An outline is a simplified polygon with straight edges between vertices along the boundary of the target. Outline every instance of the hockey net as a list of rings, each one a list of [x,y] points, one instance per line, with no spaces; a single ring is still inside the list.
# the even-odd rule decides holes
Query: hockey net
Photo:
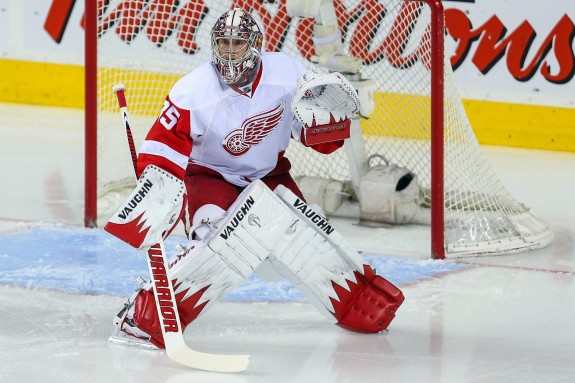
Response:
[[[443,240],[431,253],[435,258],[518,252],[547,245],[553,237],[548,227],[525,206],[513,198],[491,168],[476,139],[458,94],[453,74],[446,55],[440,60],[433,58],[433,25],[442,29],[442,12],[431,12],[436,1],[386,0],[335,0],[334,4],[345,53],[363,59],[362,77],[375,81],[375,109],[368,119],[357,122],[361,131],[360,142],[366,163],[359,165],[365,170],[384,162],[408,168],[416,175],[420,188],[419,211],[413,222],[429,222]],[[95,182],[87,182],[86,198],[88,222],[103,224],[134,187],[132,164],[112,87],[119,82],[126,84],[133,133],[137,149],[159,113],[165,96],[176,80],[210,58],[210,29],[219,15],[232,8],[241,8],[251,13],[263,27],[265,51],[281,51],[298,58],[309,67],[315,66],[309,60],[314,53],[313,18],[289,18],[285,1],[237,0],[216,1],[202,0],[183,1],[169,0],[99,0],[91,14],[97,16],[97,39],[96,92],[94,98],[97,126],[87,127],[97,140],[95,158],[87,158],[87,165],[97,166],[97,175],[92,174],[94,168],[87,168],[87,175],[95,176]],[[349,157],[343,149],[325,157],[293,143],[287,153],[293,165],[292,174],[299,180],[317,186],[304,188],[308,198],[336,202],[328,210],[332,213],[358,211],[342,207],[358,198],[353,186]],[[442,130],[443,139],[439,146],[441,158],[437,159],[437,143],[432,144],[432,125]],[[445,207],[432,217],[430,210],[434,190],[442,195],[433,204]],[[444,163],[438,176],[444,180],[432,180],[432,164]],[[433,61],[444,71],[443,80],[432,76]],[[443,102],[433,104],[435,86],[443,90]],[[330,194],[329,183],[339,185]],[[441,114],[433,110],[442,104]]]

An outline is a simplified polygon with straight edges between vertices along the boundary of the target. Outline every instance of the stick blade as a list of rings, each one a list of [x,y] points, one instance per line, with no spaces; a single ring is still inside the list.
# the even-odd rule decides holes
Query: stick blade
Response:
[[[239,372],[243,371],[247,368],[250,361],[250,355],[230,355],[210,354],[193,350],[187,347],[183,347],[175,350],[170,350],[168,353],[168,357],[179,364],[200,370],[216,372]]]
[[[222,372],[231,373],[244,371],[248,366],[250,358],[249,355],[226,355],[205,353],[197,351],[191,349],[183,342],[183,338],[175,338],[170,339],[170,335],[164,338],[167,354],[169,358],[178,363],[192,368],[214,372]]]
[[[173,355],[172,356],[168,355],[171,359],[183,365],[193,368],[206,371],[214,372],[235,373],[244,371],[248,366],[250,357],[247,355],[231,355],[209,354],[195,351],[190,354],[185,355],[180,358]]]

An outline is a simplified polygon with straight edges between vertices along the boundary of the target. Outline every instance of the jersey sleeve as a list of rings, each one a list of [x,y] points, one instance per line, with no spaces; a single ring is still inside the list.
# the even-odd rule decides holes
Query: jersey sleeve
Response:
[[[138,177],[148,165],[155,165],[169,172],[180,179],[183,179],[193,144],[190,132],[190,111],[177,106],[172,102],[168,96],[165,102],[160,115],[151,128],[142,144],[138,158]]]

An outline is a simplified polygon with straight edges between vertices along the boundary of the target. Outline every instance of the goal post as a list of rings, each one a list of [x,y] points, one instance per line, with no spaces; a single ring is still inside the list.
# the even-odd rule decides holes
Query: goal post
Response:
[[[98,212],[97,207],[98,190],[97,163],[98,154],[97,149],[98,110],[97,91],[97,39],[98,6],[96,2],[91,0],[85,0],[85,14],[84,18],[85,38],[84,54],[85,68],[85,111],[84,120],[85,130],[84,185],[84,226],[89,227],[95,227],[97,223]]]
[[[546,246],[553,238],[548,226],[508,192],[489,164],[476,139],[460,99],[444,41],[445,32],[443,7],[441,0],[334,0],[333,5],[343,54],[362,59],[361,78],[372,80],[375,85],[373,99],[375,108],[368,118],[354,121],[357,130],[361,135],[362,164],[352,163],[343,149],[326,157],[293,142],[286,154],[292,163],[292,172],[308,200],[330,201],[324,208],[329,214],[361,218],[366,205],[379,199],[377,192],[366,197],[358,191],[357,168],[373,170],[383,163],[391,163],[409,169],[417,178],[419,193],[412,222],[431,224],[430,254],[434,258],[513,253]],[[117,82],[126,83],[136,146],[141,144],[147,131],[159,114],[165,96],[176,80],[210,57],[210,29],[219,15],[232,8],[241,8],[252,15],[263,28],[265,51],[281,51],[300,60],[307,67],[318,68],[314,17],[290,17],[285,0],[86,0],[86,185],[85,224],[102,226],[133,187],[129,157],[121,133],[112,87]]]
[[[431,168],[430,172],[431,188],[431,222],[441,222],[442,224],[431,224],[431,257],[435,259],[445,259],[444,211],[444,112],[444,73],[445,53],[444,34],[445,26],[442,0],[428,0],[430,11],[430,38],[431,54],[430,76],[433,80],[430,85],[431,107],[430,119],[431,141]]]

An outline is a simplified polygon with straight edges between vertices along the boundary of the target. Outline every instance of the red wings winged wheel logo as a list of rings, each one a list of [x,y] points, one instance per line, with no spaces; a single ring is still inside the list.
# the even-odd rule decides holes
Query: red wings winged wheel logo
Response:
[[[260,143],[277,127],[283,116],[285,109],[285,103],[283,99],[279,105],[271,109],[250,117],[242,123],[241,128],[231,131],[222,141],[222,145],[227,152],[234,156],[240,156],[246,153],[251,147]]]

